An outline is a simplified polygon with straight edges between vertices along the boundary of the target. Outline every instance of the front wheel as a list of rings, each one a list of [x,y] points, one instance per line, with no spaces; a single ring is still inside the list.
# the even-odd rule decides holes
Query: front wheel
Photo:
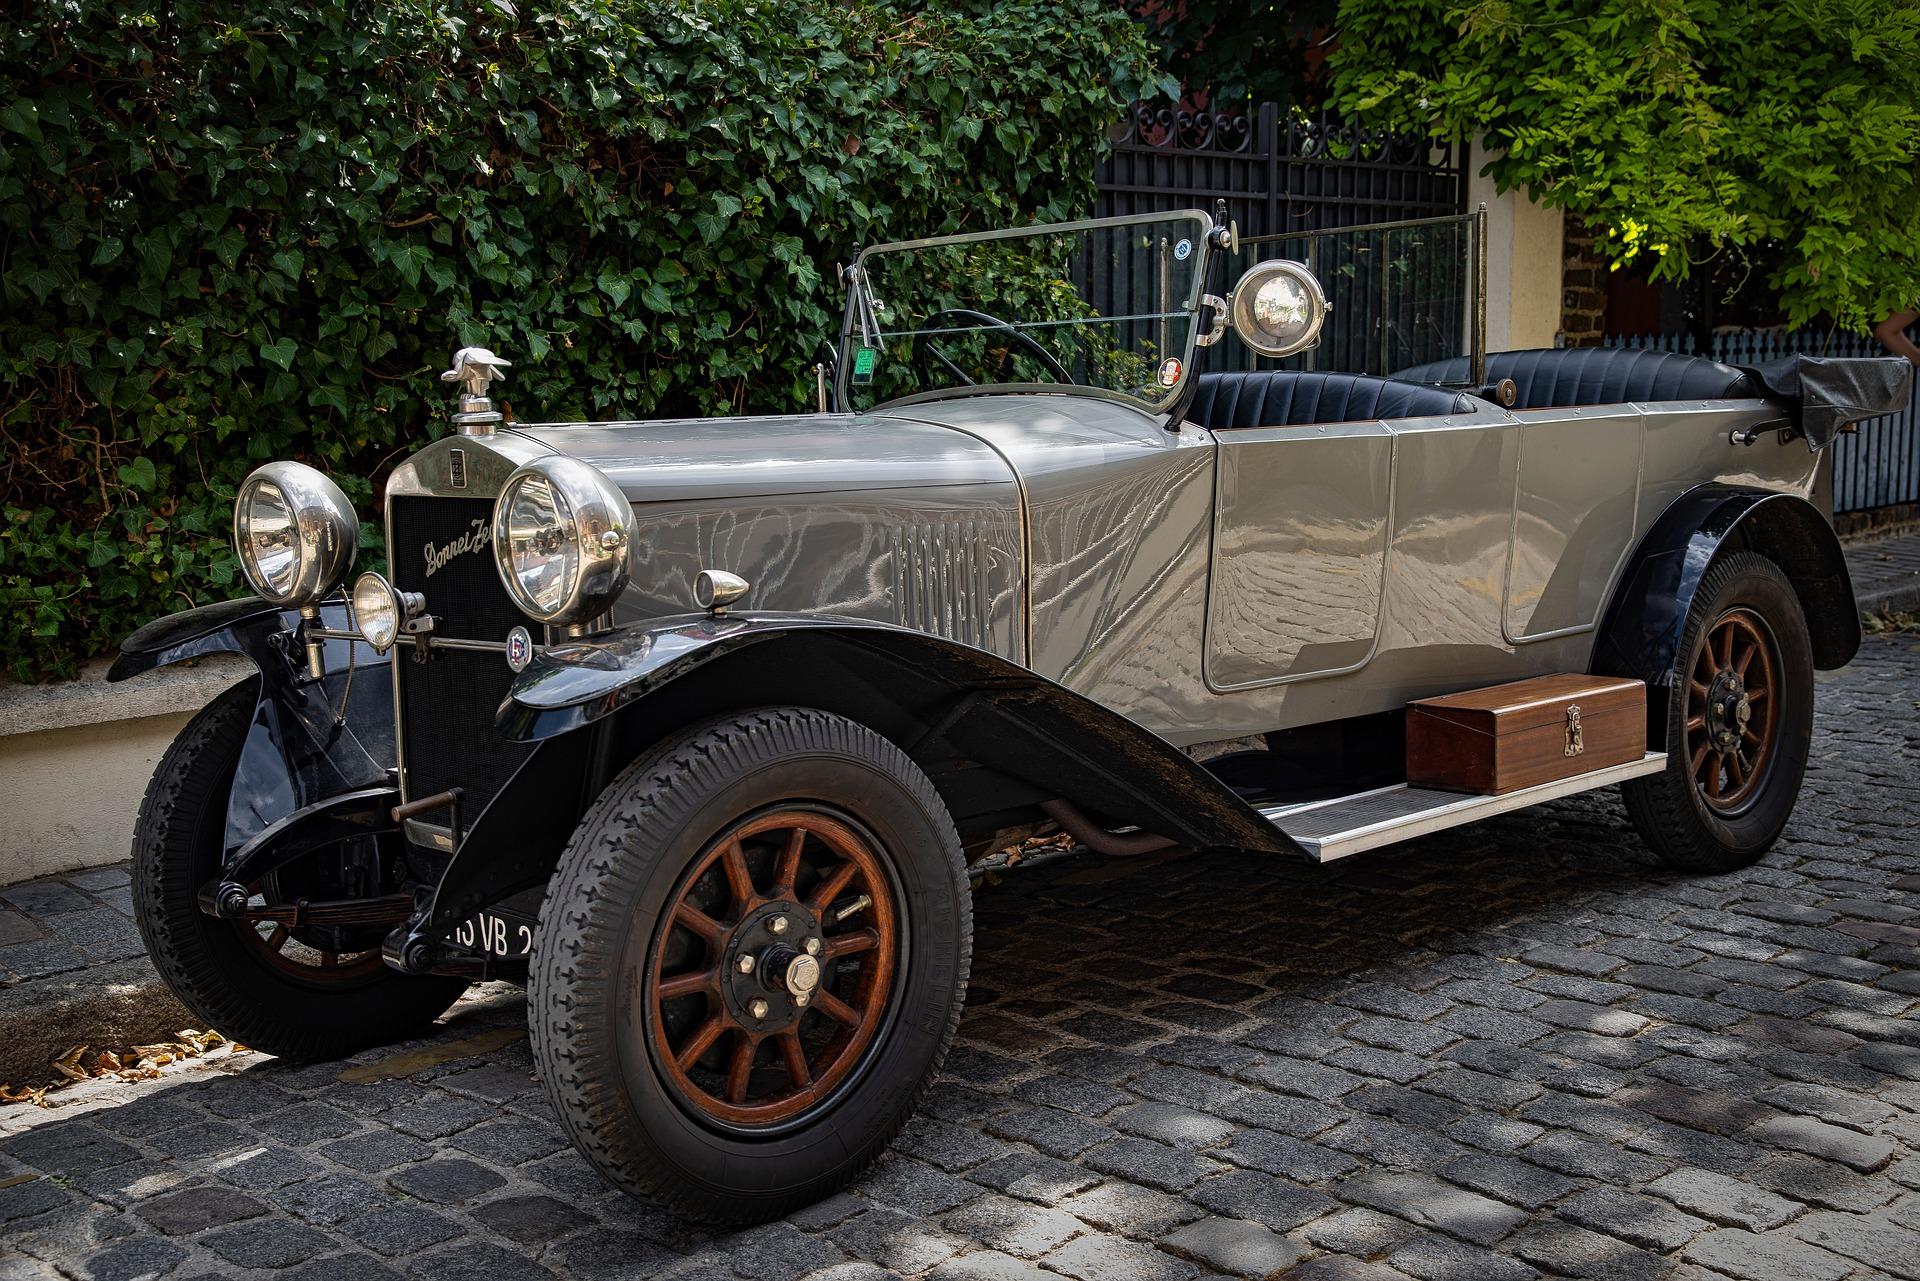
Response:
[[[139,810],[132,851],[132,893],[138,927],[158,973],[184,1006],[232,1040],[279,1056],[300,1059],[331,1058],[415,1034],[451,1006],[467,986],[462,979],[406,976],[384,966],[379,948],[388,925],[324,926],[269,919],[222,921],[201,912],[198,891],[222,870],[230,792],[257,700],[258,681],[248,679],[222,694],[183,728],[158,765]],[[363,897],[394,888],[378,852],[350,842],[316,851],[248,889],[259,917],[300,902]]]
[[[904,1123],[949,1047],[961,1010],[971,957],[971,908],[959,837],[933,784],[899,748],[860,724],[815,709],[772,708],[722,717],[659,744],[629,766],[588,810],[551,877],[528,991],[532,1040],[548,1095],[578,1147],[612,1183],[708,1221],[748,1222],[774,1217],[831,1193],[865,1169]]]
[[[1813,667],[1809,635],[1799,598],[1777,565],[1763,556],[1741,551],[1714,563],[1697,589],[1677,654],[1666,723],[1667,767],[1660,773],[1627,783],[1622,788],[1628,814],[1649,846],[1667,865],[1694,872],[1725,872],[1751,864],[1769,849],[1784,828],[1798,795],[1809,750],[1813,709]]]

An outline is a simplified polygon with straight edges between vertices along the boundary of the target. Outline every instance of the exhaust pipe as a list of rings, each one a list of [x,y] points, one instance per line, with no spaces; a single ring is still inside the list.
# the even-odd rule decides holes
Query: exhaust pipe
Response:
[[[1146,831],[1114,832],[1101,828],[1076,806],[1062,798],[1040,803],[1040,809],[1064,831],[1081,844],[1103,855],[1115,857],[1137,856],[1172,847],[1177,843],[1173,839]]]

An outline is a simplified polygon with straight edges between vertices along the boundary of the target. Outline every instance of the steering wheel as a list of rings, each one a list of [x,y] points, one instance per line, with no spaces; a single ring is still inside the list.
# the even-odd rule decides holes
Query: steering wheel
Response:
[[[987,328],[1004,333],[1011,341],[998,364],[999,381],[1005,381],[1010,370],[1014,347],[1018,346],[1042,365],[1055,381],[1071,385],[1075,380],[1057,359],[1029,335],[1005,320],[980,311],[964,308],[950,308],[930,315],[922,323],[929,328],[937,328],[941,322],[951,319],[973,322],[972,328]],[[931,360],[962,385],[977,385],[976,380],[964,372],[936,343],[932,335],[918,332],[912,341],[912,362],[929,373],[927,362]]]

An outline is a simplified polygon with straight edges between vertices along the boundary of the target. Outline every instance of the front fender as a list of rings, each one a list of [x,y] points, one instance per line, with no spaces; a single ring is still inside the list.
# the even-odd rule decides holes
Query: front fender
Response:
[[[748,703],[789,702],[845,714],[896,738],[911,755],[954,754],[1040,791],[1187,844],[1299,853],[1297,846],[1218,779],[1164,739],[1112,710],[999,656],[924,632],[837,616],[743,611],[719,617],[696,615],[652,620],[603,639],[547,648],[513,684],[499,711],[499,726],[511,737],[528,740],[558,737],[632,707],[642,719],[654,699],[677,720]]]
[[[1823,670],[1844,666],[1858,650],[1862,635],[1850,577],[1837,536],[1816,507],[1798,495],[1708,483],[1686,492],[1663,512],[1636,549],[1612,601],[1593,655],[1592,671],[1642,678],[1653,688],[1670,689],[1688,614],[1707,570],[1726,550],[1753,550],[1773,560],[1796,588],[1809,629],[1815,666]],[[1661,700],[1650,699],[1650,715],[1665,716]]]
[[[120,681],[160,666],[219,653],[236,653],[248,659],[258,672],[257,702],[228,797],[226,851],[229,859],[260,833],[298,811],[351,791],[387,785],[396,759],[391,683],[387,660],[357,641],[325,641],[325,678],[314,682],[307,673],[298,613],[249,597],[185,611],[150,622],[125,638],[107,680]],[[345,602],[336,597],[320,604],[321,623],[331,630],[351,629]]]
[[[283,620],[283,611],[257,597],[244,597],[171,614],[145,624],[122,640],[106,679],[116,683],[157,667],[221,652],[248,653],[251,646],[241,637],[261,630],[276,631],[290,630]]]
[[[926,635],[879,623],[836,616],[765,612],[741,612],[718,616],[703,614],[669,617],[631,626],[605,638],[550,647],[541,652],[511,686],[495,723],[516,741],[535,741],[557,736],[604,718],[696,668],[743,647],[802,631],[886,631],[911,636]]]

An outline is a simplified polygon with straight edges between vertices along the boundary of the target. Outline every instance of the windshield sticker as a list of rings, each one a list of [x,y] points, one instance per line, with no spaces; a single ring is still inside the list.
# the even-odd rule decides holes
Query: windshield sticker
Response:
[[[1182,238],[1174,247],[1174,256],[1177,261],[1187,261],[1192,251],[1192,242],[1188,239]]]
[[[1159,365],[1157,378],[1160,386],[1164,388],[1172,388],[1179,382],[1183,368],[1181,360],[1170,356]]]
[[[857,383],[867,383],[871,381],[877,361],[877,348],[862,346],[855,354],[852,372],[853,380]]]

